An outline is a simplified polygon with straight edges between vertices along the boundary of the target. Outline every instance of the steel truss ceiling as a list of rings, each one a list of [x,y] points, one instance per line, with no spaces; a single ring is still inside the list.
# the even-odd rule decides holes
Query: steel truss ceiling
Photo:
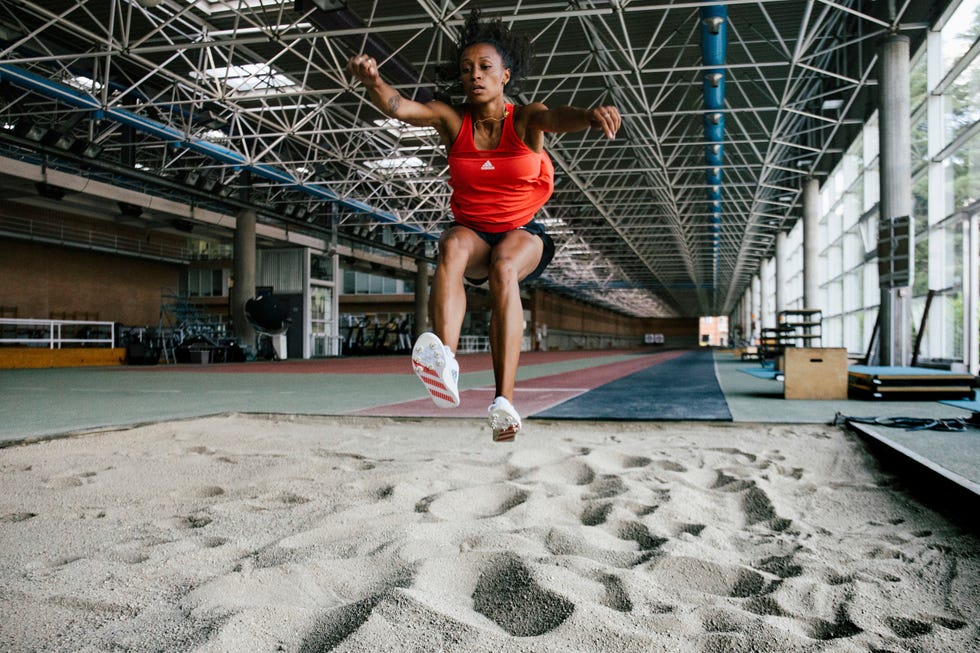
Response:
[[[193,190],[194,203],[222,207],[256,205],[266,217],[321,236],[332,228],[414,253],[428,252],[450,213],[446,156],[433,132],[390,123],[369,104],[343,67],[354,51],[368,51],[385,61],[382,74],[406,95],[431,99],[438,66],[445,61],[451,35],[474,3],[427,0],[301,0],[297,3],[262,0],[0,0],[0,153],[167,195]],[[582,106],[611,103],[621,108],[625,126],[612,142],[590,132],[549,136],[547,147],[556,164],[557,188],[544,216],[558,244],[556,257],[543,283],[550,288],[639,317],[729,314],[763,261],[773,256],[775,236],[799,220],[803,178],[827,174],[875,105],[877,41],[894,28],[919,42],[944,2],[851,0],[732,0],[714,3],[650,0],[486,0],[478,6],[534,37],[536,69],[515,101]],[[728,16],[724,152],[720,243],[713,245],[706,174],[699,8],[706,4],[726,5]]]

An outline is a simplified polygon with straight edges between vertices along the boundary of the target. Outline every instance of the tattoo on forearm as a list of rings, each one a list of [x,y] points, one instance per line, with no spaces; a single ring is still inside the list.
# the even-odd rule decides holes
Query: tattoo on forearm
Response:
[[[400,105],[401,99],[401,95],[397,93],[388,98],[386,103],[388,111],[388,113],[393,114],[397,111]]]

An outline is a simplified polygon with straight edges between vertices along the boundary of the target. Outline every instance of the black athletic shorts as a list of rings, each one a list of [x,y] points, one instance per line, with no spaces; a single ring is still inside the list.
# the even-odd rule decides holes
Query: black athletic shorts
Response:
[[[541,239],[544,246],[540,261],[534,270],[520,282],[523,283],[536,279],[542,274],[554,256],[555,248],[554,242],[546,232],[541,224],[533,220],[517,229],[525,230]],[[493,233],[480,231],[467,227],[474,232],[492,248],[501,241],[508,232]],[[486,282],[488,278],[476,279],[467,277],[466,280],[472,284],[479,285]],[[453,222],[451,226],[464,226],[457,222]]]

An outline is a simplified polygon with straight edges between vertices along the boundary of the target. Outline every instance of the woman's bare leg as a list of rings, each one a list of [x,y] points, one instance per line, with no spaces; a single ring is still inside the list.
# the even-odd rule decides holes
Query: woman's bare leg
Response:
[[[457,350],[466,307],[464,277],[468,274],[472,277],[487,276],[486,269],[490,254],[490,246],[469,228],[454,226],[447,230],[440,239],[437,265],[432,284],[432,291],[429,301],[429,312],[432,323],[433,331],[452,352]]]
[[[519,281],[532,272],[540,260],[543,250],[543,244],[540,238],[523,230],[514,230],[494,247],[491,253],[489,279],[492,309],[490,332],[491,351],[495,381],[495,396],[502,396],[513,403],[513,396],[523,336],[523,308],[520,296]]]

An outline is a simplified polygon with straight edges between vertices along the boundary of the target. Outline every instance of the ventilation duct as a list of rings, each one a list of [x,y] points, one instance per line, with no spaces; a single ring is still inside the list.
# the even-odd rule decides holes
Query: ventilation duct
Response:
[[[700,40],[704,72],[702,81],[704,113],[703,129],[706,145],[705,149],[707,196],[709,210],[708,227],[712,245],[712,289],[717,281],[721,237],[723,170],[723,145],[725,138],[725,65],[727,54],[727,7],[723,5],[713,5],[700,8]]]

